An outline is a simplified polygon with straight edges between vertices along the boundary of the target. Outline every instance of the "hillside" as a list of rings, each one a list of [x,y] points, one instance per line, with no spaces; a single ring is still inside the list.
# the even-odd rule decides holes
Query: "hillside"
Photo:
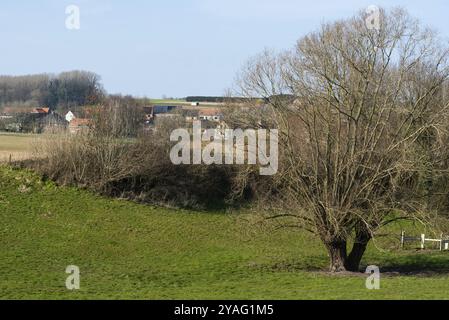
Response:
[[[323,271],[327,266],[327,257],[320,243],[309,235],[295,230],[281,230],[269,232],[248,222],[244,214],[193,212],[145,206],[124,201],[105,199],[75,188],[57,187],[53,183],[43,182],[35,174],[0,166],[0,247],[0,299],[95,299],[131,298],[146,299],[381,299],[387,298],[406,299],[446,299],[449,288],[449,254],[436,252],[418,253],[414,251],[380,251],[371,246],[362,264],[375,264],[386,270],[394,271],[399,267],[412,273],[399,275],[391,272],[381,278],[381,290],[370,291],[365,288],[365,276],[332,276]],[[72,293],[65,288],[65,267],[73,264],[79,266],[81,271],[81,290]],[[415,274],[411,271],[418,267],[431,271],[424,274]]]

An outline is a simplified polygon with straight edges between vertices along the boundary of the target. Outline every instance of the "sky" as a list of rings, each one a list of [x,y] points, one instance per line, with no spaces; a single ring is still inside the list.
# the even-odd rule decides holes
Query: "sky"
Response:
[[[216,96],[224,94],[225,90],[233,85],[235,78],[245,61],[266,48],[281,50],[291,48],[299,38],[318,28],[321,23],[349,17],[371,5],[386,7],[402,6],[425,24],[437,29],[443,38],[449,38],[449,25],[448,20],[449,0],[384,0],[380,1],[346,0],[154,0],[0,0],[0,74],[15,75],[42,73],[56,73],[73,70],[88,70],[100,75],[105,89],[110,93],[129,94],[154,98],[200,95]],[[71,30],[66,27],[66,21],[70,14],[65,14],[68,5],[77,5],[80,11],[80,30]]]

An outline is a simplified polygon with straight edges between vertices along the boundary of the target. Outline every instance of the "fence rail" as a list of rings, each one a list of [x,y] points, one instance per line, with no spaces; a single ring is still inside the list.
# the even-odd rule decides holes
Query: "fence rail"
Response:
[[[420,236],[406,236],[405,231],[401,231],[401,249],[403,249],[406,243],[409,242],[420,242],[420,248],[425,250],[426,242],[431,242],[440,244],[439,245],[439,250],[441,251],[445,250],[449,250],[449,237],[444,237],[442,233],[439,239],[427,238],[426,238],[425,234],[421,234]]]

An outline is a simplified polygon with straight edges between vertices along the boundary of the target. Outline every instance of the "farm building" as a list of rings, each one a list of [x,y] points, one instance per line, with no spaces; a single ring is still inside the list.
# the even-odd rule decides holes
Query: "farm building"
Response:
[[[160,105],[156,105],[154,106],[153,107],[153,116],[160,114],[169,113],[179,108],[176,106]]]
[[[53,112],[44,117],[39,120],[41,129],[46,132],[57,132],[66,130],[68,125],[68,121],[66,121],[64,117],[59,114],[55,112]]]

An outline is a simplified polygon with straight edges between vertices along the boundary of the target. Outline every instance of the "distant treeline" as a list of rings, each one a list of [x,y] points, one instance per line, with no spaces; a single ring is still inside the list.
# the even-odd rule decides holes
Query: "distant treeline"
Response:
[[[100,76],[94,73],[85,71],[72,71],[61,73],[56,75],[50,74],[45,74],[21,76],[0,76],[0,108],[17,109],[29,107],[44,106],[54,109],[59,107],[63,108],[67,108],[97,103],[104,95],[104,91],[100,82]]]

